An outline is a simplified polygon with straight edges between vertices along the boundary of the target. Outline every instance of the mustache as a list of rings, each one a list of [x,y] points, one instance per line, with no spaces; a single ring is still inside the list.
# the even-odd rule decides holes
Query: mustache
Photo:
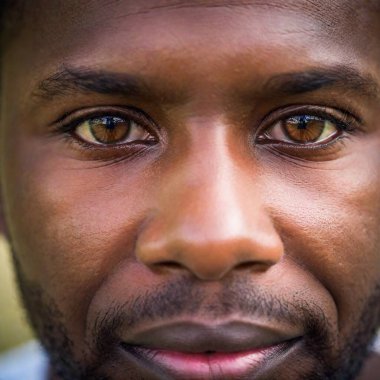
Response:
[[[333,328],[320,307],[304,298],[297,298],[292,295],[286,298],[275,295],[262,288],[252,286],[250,282],[242,277],[221,285],[221,289],[211,294],[198,282],[193,279],[184,277],[168,283],[153,291],[149,291],[121,304],[114,303],[107,310],[99,312],[90,330],[90,335],[97,353],[104,355],[119,343],[117,333],[119,329],[133,329],[143,324],[164,319],[174,319],[183,316],[205,317],[209,320],[227,318],[233,315],[255,319],[264,319],[270,322],[283,322],[302,327],[308,337],[312,340],[314,345],[319,341],[321,346],[326,346],[328,341],[329,333]]]

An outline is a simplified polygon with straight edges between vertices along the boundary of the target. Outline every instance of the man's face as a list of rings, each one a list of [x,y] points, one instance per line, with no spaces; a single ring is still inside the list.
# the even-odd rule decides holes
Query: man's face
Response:
[[[24,301],[35,329],[51,356],[55,373],[59,379],[353,379],[358,372],[367,347],[379,323],[380,275],[380,130],[379,126],[380,30],[376,28],[378,14],[367,2],[311,1],[40,1],[22,10],[20,23],[12,32],[4,52],[2,74],[1,147],[2,187],[6,221]]]

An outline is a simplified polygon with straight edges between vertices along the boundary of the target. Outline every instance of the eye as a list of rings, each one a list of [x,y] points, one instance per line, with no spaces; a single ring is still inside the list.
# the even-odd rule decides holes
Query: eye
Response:
[[[343,123],[333,121],[323,117],[308,115],[297,115],[281,120],[277,122],[263,133],[258,139],[270,142],[274,140],[278,142],[284,142],[301,145],[320,143],[329,141],[340,135],[344,127]]]
[[[77,124],[73,132],[78,137],[82,140],[87,143],[98,145],[120,145],[135,142],[150,141],[154,140],[154,136],[144,127],[131,119],[120,117],[106,115],[108,116],[96,117],[87,119]]]

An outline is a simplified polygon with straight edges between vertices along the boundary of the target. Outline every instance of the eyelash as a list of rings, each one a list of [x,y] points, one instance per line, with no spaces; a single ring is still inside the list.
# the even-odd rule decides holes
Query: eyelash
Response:
[[[360,118],[356,117],[351,110],[345,110],[337,108],[331,110],[330,108],[322,106],[311,106],[295,105],[290,108],[272,111],[269,116],[263,118],[260,123],[261,126],[258,130],[254,138],[256,142],[260,136],[274,126],[277,122],[289,119],[289,118],[303,116],[312,116],[327,120],[337,126],[337,127],[341,132],[345,132],[349,134],[353,134],[362,130],[361,126],[362,122]],[[322,148],[330,145],[337,139],[335,139],[324,144],[322,143],[317,143],[305,145],[286,142],[268,142],[265,144],[289,146],[300,149],[311,149]]]
[[[153,145],[156,141],[158,139],[159,129],[153,121],[144,112],[132,107],[126,108],[124,107],[121,109],[117,107],[108,107],[103,109],[88,109],[84,112],[78,111],[72,114],[66,115],[54,122],[53,133],[63,137],[67,142],[72,143],[74,142],[89,150],[109,150],[110,146],[95,145],[87,142],[75,135],[76,128],[82,123],[90,119],[99,118],[107,116],[119,117],[124,119],[131,120],[145,128],[155,139],[153,140],[147,140],[144,144],[141,142],[134,142],[112,146],[112,149],[125,149],[126,146],[147,145]]]
[[[54,124],[54,133],[64,138],[66,142],[71,144],[76,143],[88,151],[113,150],[125,151],[126,147],[144,147],[155,145],[161,137],[157,125],[142,111],[132,107],[126,108],[116,107],[104,107],[103,109],[95,108],[84,111],[80,110],[72,114],[66,115],[57,120]],[[346,133],[324,143],[299,144],[282,141],[261,141],[262,144],[300,150],[307,150],[326,149],[349,135],[361,131],[362,120],[357,117],[349,110],[344,110],[337,108],[332,109],[324,106],[317,106],[293,105],[273,111],[259,122],[260,126],[253,136],[253,144],[260,144],[260,135],[262,135],[278,122],[293,117],[304,115],[308,115],[325,119],[335,124],[340,131]],[[155,138],[144,142],[133,142],[117,145],[109,146],[95,145],[81,139],[75,135],[76,128],[83,122],[90,119],[105,116],[114,116],[132,120],[140,125],[148,131]]]

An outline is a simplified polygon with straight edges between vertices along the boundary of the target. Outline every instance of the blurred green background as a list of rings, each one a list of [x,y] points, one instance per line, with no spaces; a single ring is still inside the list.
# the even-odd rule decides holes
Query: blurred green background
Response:
[[[15,283],[8,246],[4,238],[0,236],[0,352],[2,352],[12,348],[32,338],[32,333],[26,321],[22,307],[21,307]]]

